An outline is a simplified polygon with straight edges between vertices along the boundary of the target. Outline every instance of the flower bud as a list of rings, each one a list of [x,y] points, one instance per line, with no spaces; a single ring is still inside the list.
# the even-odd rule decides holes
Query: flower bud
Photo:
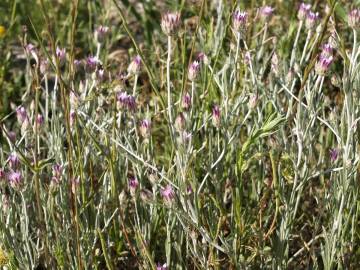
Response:
[[[66,52],[65,48],[62,48],[62,49],[58,47],[56,49],[56,57],[58,58],[60,66],[64,65],[64,64],[66,60]]]
[[[133,176],[129,178],[129,186],[130,194],[133,196],[135,196],[136,192],[138,188],[139,184],[138,180]]]
[[[264,20],[269,20],[269,19],[273,13],[274,10],[275,9],[270,6],[262,6],[264,7],[260,8],[260,17]]]
[[[333,61],[333,57],[331,56],[327,58],[320,55],[319,59],[315,64],[315,71],[318,75],[323,76],[325,76],[328,71],[330,66]]]
[[[140,134],[144,139],[145,137],[145,139],[150,137],[151,131],[151,121],[147,119],[145,119],[140,122],[140,126],[139,131],[140,129]]]
[[[96,58],[98,57],[90,56],[86,58],[85,65],[85,72],[90,74],[94,72],[95,72],[97,65],[99,62],[100,61]]]
[[[355,29],[359,28],[360,22],[360,9],[353,9],[348,15],[348,24],[351,28]]]
[[[179,132],[184,130],[186,125],[186,121],[185,117],[183,113],[181,113],[176,117],[174,126],[177,131]]]
[[[20,172],[19,171],[15,171],[11,170],[7,175],[7,179],[11,187],[16,189],[17,188],[22,184],[22,180],[23,178]]]
[[[9,167],[12,169],[17,169],[19,167],[20,163],[20,161],[16,153],[12,153],[12,155],[11,153],[8,159]]]
[[[95,35],[95,40],[100,43],[102,43],[106,37],[109,31],[109,27],[100,25],[95,31],[94,37]]]
[[[246,32],[247,26],[248,15],[247,12],[243,12],[239,10],[236,10],[233,15],[233,27],[236,32],[239,32],[243,34]]]
[[[175,193],[172,186],[169,184],[164,188],[162,188],[160,192],[165,203],[170,204],[174,201],[175,197]]]
[[[212,110],[212,121],[214,126],[218,128],[220,127],[221,121],[221,114],[220,109],[218,105],[215,105]]]
[[[182,108],[185,110],[189,110],[191,106],[191,97],[189,93],[185,93],[183,97],[182,98]]]
[[[141,58],[138,54],[132,61],[128,67],[127,72],[128,70],[129,75],[138,75],[141,69]]]
[[[318,13],[316,13],[309,11],[306,17],[305,23],[305,27],[309,30],[312,30],[316,25],[316,23],[319,18],[319,17]]]
[[[256,94],[251,94],[249,98],[249,100],[248,104],[250,109],[254,109],[257,105],[258,101],[258,95]]]
[[[297,16],[299,20],[304,20],[307,16],[307,15],[311,8],[311,5],[309,4],[301,3],[301,4],[299,8]]]
[[[188,72],[188,77],[190,81],[195,81],[199,73],[200,69],[200,63],[198,61],[194,61],[190,66]]]

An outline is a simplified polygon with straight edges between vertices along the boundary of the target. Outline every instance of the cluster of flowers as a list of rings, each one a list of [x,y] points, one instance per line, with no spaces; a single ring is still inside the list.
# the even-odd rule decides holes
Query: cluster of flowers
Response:
[[[20,161],[16,153],[11,153],[8,158],[6,164],[6,168],[2,169],[0,169],[0,180],[7,180],[11,187],[15,188],[19,188],[21,185],[23,177],[20,170]]]

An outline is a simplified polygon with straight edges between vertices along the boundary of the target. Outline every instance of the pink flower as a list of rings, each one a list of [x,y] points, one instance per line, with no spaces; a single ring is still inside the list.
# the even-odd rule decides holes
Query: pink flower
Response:
[[[139,73],[141,69],[141,58],[138,54],[132,61],[128,67],[128,69],[127,70],[130,75],[134,75],[139,74]]]
[[[147,119],[145,119],[140,122],[140,133],[143,138],[148,138],[150,137],[151,129],[151,121]]]
[[[192,81],[196,80],[197,77],[199,73],[200,69],[200,63],[197,61],[193,61],[195,62],[191,63],[188,71],[188,77],[190,81]]]
[[[20,161],[17,155],[15,154],[17,153],[14,153],[10,154],[10,155],[8,159],[8,161],[10,168],[14,169],[18,168],[19,164],[20,166]]]
[[[273,8],[270,6],[265,6],[261,8],[260,9],[260,15],[263,19],[267,19],[273,14],[274,8]]]
[[[129,189],[132,196],[134,196],[139,185],[139,183],[137,179],[133,176],[129,178]]]
[[[176,12],[172,13],[166,13],[162,16],[161,25],[162,31],[168,36],[172,36],[176,34],[181,25],[180,12]]]
[[[351,11],[348,15],[348,24],[351,28],[355,28],[354,29],[359,27],[360,21],[360,9],[355,9]]]
[[[7,174],[7,178],[11,187],[16,188],[20,186],[22,181],[22,176],[20,172],[18,171],[11,171]]]
[[[107,35],[109,31],[109,27],[100,25],[95,31],[95,39],[100,43],[102,43]]]
[[[189,93],[185,93],[182,99],[182,108],[185,110],[189,110],[189,109],[191,106],[191,97]]]
[[[220,127],[221,118],[221,114],[220,109],[218,105],[214,105],[213,109],[212,110],[212,117],[213,125],[218,128]]]
[[[301,3],[301,4],[298,11],[298,19],[303,20],[305,19],[307,15],[311,8],[311,5],[309,4]]]
[[[319,59],[315,64],[315,72],[319,75],[321,76],[325,76],[330,66],[333,61],[333,57],[332,56],[328,57],[323,57],[325,56],[320,55]]]
[[[173,202],[175,197],[175,193],[171,185],[168,184],[165,188],[161,189],[161,191],[160,192],[163,198],[166,203],[171,203]]]
[[[319,17],[319,15],[320,14],[316,13],[309,11],[307,14],[306,18],[305,25],[308,30],[312,30],[315,26],[317,21],[318,21]]]

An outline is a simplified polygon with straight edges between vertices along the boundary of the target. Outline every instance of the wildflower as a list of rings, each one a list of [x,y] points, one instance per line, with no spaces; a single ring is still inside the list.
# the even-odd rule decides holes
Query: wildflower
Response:
[[[141,58],[138,54],[132,61],[128,67],[127,72],[128,70],[129,75],[135,75],[139,74],[139,73],[141,69]]]
[[[326,58],[331,57],[333,54],[333,47],[328,43],[327,43],[323,45],[322,48],[323,49],[321,55]]]
[[[192,189],[191,185],[188,185],[186,189],[188,195],[192,194],[193,193],[193,189]]]
[[[251,55],[249,51],[247,51],[244,55],[244,63],[246,64],[250,64],[251,60]]]
[[[142,189],[140,192],[140,197],[143,202],[151,202],[153,198],[153,194],[150,190],[146,189]]]
[[[56,49],[56,56],[59,60],[60,67],[61,66],[65,63],[66,57],[66,52],[65,48],[62,48],[62,49],[58,47]]]
[[[123,91],[120,91],[116,93],[116,100],[118,109],[121,109],[126,107],[127,105],[128,95],[127,93]]]
[[[127,98],[126,103],[127,105],[127,109],[132,112],[135,112],[137,110],[137,106],[135,97],[131,95],[128,95]]]
[[[297,15],[299,20],[303,20],[306,19],[307,15],[311,8],[311,5],[309,4],[301,3],[300,7],[299,8],[298,13]]]
[[[198,61],[194,61],[190,66],[188,72],[188,77],[190,81],[195,81],[195,80],[197,77],[199,73],[200,69],[200,63]]]
[[[95,38],[97,42],[102,43],[107,35],[109,31],[109,27],[100,25],[100,26],[96,28],[95,33]]]
[[[10,168],[14,169],[18,168],[18,167],[20,163],[20,161],[17,155],[15,154],[17,153],[14,153],[10,154],[10,155],[8,159],[8,161]]]
[[[42,114],[38,114],[36,118],[37,125],[40,126],[44,123],[44,118]]]
[[[139,185],[139,183],[137,179],[133,176],[129,178],[129,189],[132,196],[134,196]]]
[[[359,27],[360,23],[360,9],[353,9],[348,15],[348,25],[352,28],[354,29]]]
[[[307,14],[306,18],[305,25],[308,30],[312,30],[316,24],[316,23],[319,18],[319,17],[318,13],[316,13],[309,11]]]
[[[103,68],[99,68],[96,72],[96,80],[100,83],[106,81],[107,77],[107,74]]]
[[[179,28],[181,23],[180,14],[179,12],[169,13],[170,12],[166,13],[162,16],[161,25],[162,31],[168,36],[172,36],[176,34]]]
[[[168,270],[167,264],[166,263],[162,265],[159,263],[158,262],[156,269],[157,270]]]
[[[170,204],[174,201],[175,195],[175,193],[171,185],[169,184],[164,188],[162,188],[160,192],[162,196],[164,201],[169,204]]]
[[[22,181],[22,176],[20,172],[18,171],[10,171],[7,175],[7,179],[11,187],[15,188],[19,187]]]
[[[329,150],[329,154],[331,162],[335,162],[337,159],[339,154],[339,150],[335,148],[333,149],[331,149]]]
[[[96,57],[92,56],[90,56],[86,58],[85,65],[85,72],[89,73],[93,73],[96,69],[98,62],[99,62],[97,57],[95,56]]]
[[[260,14],[261,18],[265,20],[269,19],[272,14],[273,14],[274,8],[273,8],[270,6],[262,6],[264,7],[260,8]]]
[[[60,164],[55,164],[54,166],[53,164],[52,171],[52,180],[55,184],[59,184],[62,176],[63,168]]]
[[[220,109],[218,105],[215,105],[212,110],[212,121],[214,126],[218,128],[220,127],[220,125],[221,117],[220,112],[221,114]]]
[[[236,32],[244,33],[246,30],[247,26],[247,22],[248,16],[247,12],[243,12],[239,10],[236,10],[233,15],[233,27]]]
[[[258,102],[258,95],[256,94],[251,94],[249,98],[249,107],[250,109],[254,109],[256,106]]]
[[[315,71],[318,75],[323,76],[326,74],[330,66],[333,61],[333,57],[332,56],[328,57],[323,57],[325,56],[320,55],[319,59],[315,64]]]
[[[176,117],[174,126],[176,130],[180,132],[181,131],[183,131],[185,129],[186,121],[184,114],[182,112]]]
[[[26,111],[24,107],[22,106],[21,106],[17,108],[16,111],[17,118],[20,124],[24,124],[22,123],[28,122],[28,116]]]
[[[185,93],[182,99],[182,108],[185,110],[189,110],[189,109],[191,106],[191,97],[189,93]]]
[[[40,73],[44,75],[45,74],[48,72],[49,63],[47,59],[42,59],[40,62],[40,68],[39,66],[40,72]]]
[[[32,44],[30,43],[26,45],[25,48],[26,53],[30,54],[28,55],[32,54],[31,55],[35,53],[36,53],[36,47]]]
[[[140,122],[140,135],[144,138],[148,138],[150,137],[151,129],[151,124],[150,120],[146,119],[145,119]]]

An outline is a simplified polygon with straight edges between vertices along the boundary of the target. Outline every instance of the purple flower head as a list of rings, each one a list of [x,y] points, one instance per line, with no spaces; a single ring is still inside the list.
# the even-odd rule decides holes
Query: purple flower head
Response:
[[[162,30],[167,36],[171,36],[175,35],[180,27],[181,23],[180,12],[168,13],[170,12],[166,13],[162,16],[161,25]]]
[[[327,43],[323,45],[322,48],[322,54],[321,52],[322,57],[323,57],[327,58],[332,56],[333,54],[333,47],[328,43]]]
[[[101,83],[102,82],[106,81],[107,77],[107,75],[105,71],[105,69],[101,68],[99,68],[96,72],[96,77],[97,81]]]
[[[12,186],[14,188],[19,187],[22,181],[22,176],[20,172],[18,171],[10,171],[7,175],[7,179],[11,187]]]
[[[348,15],[348,25],[352,28],[354,29],[359,27],[360,23],[360,9],[355,9],[351,11],[350,12]]]
[[[139,74],[139,73],[141,69],[141,58],[138,54],[132,61],[128,67],[128,69],[127,70],[130,75],[134,75]]]
[[[260,15],[263,19],[267,19],[273,14],[274,8],[273,8],[270,6],[264,6],[260,8]]]
[[[305,22],[305,25],[308,30],[312,30],[315,26],[318,19],[319,19],[319,15],[320,14],[309,11],[307,14]]]
[[[163,198],[163,200],[167,203],[171,203],[173,202],[175,197],[175,193],[172,186],[169,184],[164,188],[162,188],[160,192]]]
[[[62,176],[63,168],[60,164],[55,164],[54,166],[53,164],[52,171],[52,180],[55,184],[59,184]]]
[[[95,31],[95,39],[98,41],[96,42],[102,43],[107,35],[109,31],[109,27],[100,25],[100,26],[97,27]]]
[[[192,194],[193,192],[193,190],[191,186],[189,185],[188,185],[186,190],[187,192],[187,194]]]
[[[162,265],[159,263],[158,262],[156,269],[157,270],[168,270],[167,264],[166,263]]]
[[[135,195],[137,189],[139,185],[139,183],[137,179],[133,176],[131,177],[130,177],[128,181],[129,181],[129,187],[131,195]]]
[[[214,105],[213,109],[212,110],[212,117],[213,125],[216,127],[220,127],[221,115],[220,109],[218,105]]]
[[[246,31],[247,25],[248,16],[247,12],[243,12],[239,10],[236,10],[233,14],[233,27],[236,32],[240,32],[243,33]]]
[[[131,95],[128,95],[126,103],[127,105],[127,109],[132,112],[135,112],[137,109],[137,105],[135,97]]]
[[[56,56],[59,60],[60,65],[63,65],[65,63],[66,57],[66,49],[64,48],[60,49],[62,48],[57,47],[56,50]]]
[[[42,114],[38,114],[36,118],[37,125],[40,126],[44,123],[44,118]]]
[[[190,81],[195,81],[199,73],[200,69],[200,63],[197,61],[195,61],[191,63],[188,71],[188,77]]]
[[[28,121],[28,116],[26,111],[24,107],[22,106],[21,106],[17,108],[16,111],[17,118],[20,123],[23,124],[23,123]]]
[[[332,56],[328,57],[325,57],[321,55],[320,56],[318,60],[315,64],[315,71],[318,75],[323,76],[325,76],[330,66],[333,61],[333,57]]]
[[[91,56],[90,56],[86,58],[85,63],[85,70],[87,73],[91,73],[95,72],[98,62],[99,62],[97,57]]]
[[[127,105],[128,94],[127,93],[123,91],[120,91],[116,93],[116,97],[117,105],[119,109],[122,108],[126,107]]]
[[[339,154],[339,150],[335,148],[333,149],[331,149],[329,150],[329,154],[331,162],[335,162],[337,159]]]
[[[191,106],[191,97],[189,93],[185,93],[182,99],[182,108],[185,110],[189,110]]]
[[[301,3],[301,4],[298,11],[298,15],[297,15],[299,20],[304,20],[307,16],[307,15],[311,8],[311,5],[309,4]]]
[[[140,128],[139,126],[140,133],[143,138],[148,138],[150,137],[151,129],[151,121],[147,119],[145,119],[140,122]]]

